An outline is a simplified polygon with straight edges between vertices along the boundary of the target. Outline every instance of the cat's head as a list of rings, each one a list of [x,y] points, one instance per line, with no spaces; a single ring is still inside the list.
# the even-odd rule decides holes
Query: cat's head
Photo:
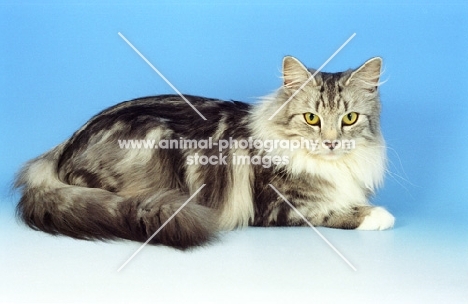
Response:
[[[334,161],[352,153],[357,149],[361,151],[360,147],[379,146],[383,145],[380,129],[380,105],[378,89],[382,63],[381,57],[372,58],[356,69],[337,73],[326,73],[308,69],[294,57],[286,56],[283,61],[283,85],[275,94],[267,97],[256,113],[254,128],[261,138],[304,142],[308,140],[316,145],[308,148],[307,156],[328,161]]]

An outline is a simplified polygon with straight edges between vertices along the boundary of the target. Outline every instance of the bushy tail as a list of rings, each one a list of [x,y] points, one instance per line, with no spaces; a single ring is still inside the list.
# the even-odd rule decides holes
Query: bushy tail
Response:
[[[57,160],[61,152],[61,145],[55,149],[26,164],[16,179],[15,187],[22,191],[22,196],[17,207],[17,214],[27,225],[36,230],[41,230],[51,234],[61,234],[80,239],[109,239],[122,238],[141,242],[145,242],[187,201],[188,196],[176,190],[160,190],[147,195],[142,195],[134,197],[123,197],[111,192],[102,189],[81,187],[67,184],[60,180],[57,173]],[[194,246],[202,245],[213,239],[217,230],[216,214],[213,210],[198,204],[193,199],[173,217],[149,243],[154,244],[162,244],[184,249]]]

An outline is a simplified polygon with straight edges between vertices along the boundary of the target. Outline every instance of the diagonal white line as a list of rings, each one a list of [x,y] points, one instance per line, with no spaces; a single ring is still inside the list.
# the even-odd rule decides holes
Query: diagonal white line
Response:
[[[155,232],[154,232],[148,240],[143,244],[140,247],[116,272],[120,272],[137,254],[155,237],[172,219],[190,202],[192,198],[196,196],[206,184],[204,184],[188,198],[186,202],[177,209],[172,216],[168,218],[164,224]]]
[[[305,222],[318,234],[320,238],[325,241],[330,248],[334,251],[355,271],[357,271],[357,270],[340,252],[322,235],[305,217],[287,200],[285,196],[284,196],[271,184],[268,185],[288,204]]]
[[[356,33],[354,33],[328,58],[316,71],[315,71],[313,75],[304,82],[288,99],[287,101],[282,104],[280,108],[278,108],[268,120],[270,120],[280,111],[295,97],[297,93],[301,91],[331,60],[352,40],[355,37]]]
[[[192,108],[203,120],[207,120],[193,105],[164,75],[149,62],[146,57],[142,55],[139,51],[124,35],[119,32],[118,31],[118,35],[136,52],[153,70],[171,87],[188,105],[192,107]]]

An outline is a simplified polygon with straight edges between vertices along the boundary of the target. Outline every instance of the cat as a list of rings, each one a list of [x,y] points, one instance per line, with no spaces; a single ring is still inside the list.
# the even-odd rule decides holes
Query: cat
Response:
[[[380,129],[380,106],[379,92],[382,58],[372,58],[356,69],[335,73],[320,72],[307,68],[296,58],[287,55],[283,60],[283,83],[277,91],[254,104],[186,95],[160,95],[126,101],[106,109],[93,117],[67,140],[50,151],[27,163],[17,175],[15,185],[22,193],[17,209],[18,216],[32,229],[88,240],[125,239],[144,242],[166,223],[150,242],[185,249],[207,244],[218,238],[219,232],[249,226],[303,226],[308,224],[284,200],[288,200],[311,225],[345,229],[382,230],[394,227],[394,218],[385,208],[372,206],[368,201],[383,181],[386,162],[385,145]],[[190,148],[130,147],[128,143],[141,141],[174,144],[188,140],[193,144]],[[217,143],[231,143],[229,148],[221,150]],[[196,191],[200,191],[182,209],[178,210]],[[194,145],[208,140],[212,144],[208,147]],[[302,143],[300,148],[284,145],[291,142]],[[203,116],[193,110],[186,102],[190,102]],[[303,146],[308,141],[316,146]],[[277,145],[261,145],[267,142]]]

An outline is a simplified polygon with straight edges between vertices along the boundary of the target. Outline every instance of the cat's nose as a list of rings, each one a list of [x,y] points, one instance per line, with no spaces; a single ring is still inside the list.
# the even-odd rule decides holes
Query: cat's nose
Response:
[[[330,149],[330,150],[334,150],[337,146],[338,145],[338,141],[336,140],[330,141],[332,140],[326,140],[325,142],[324,140],[324,145]]]

